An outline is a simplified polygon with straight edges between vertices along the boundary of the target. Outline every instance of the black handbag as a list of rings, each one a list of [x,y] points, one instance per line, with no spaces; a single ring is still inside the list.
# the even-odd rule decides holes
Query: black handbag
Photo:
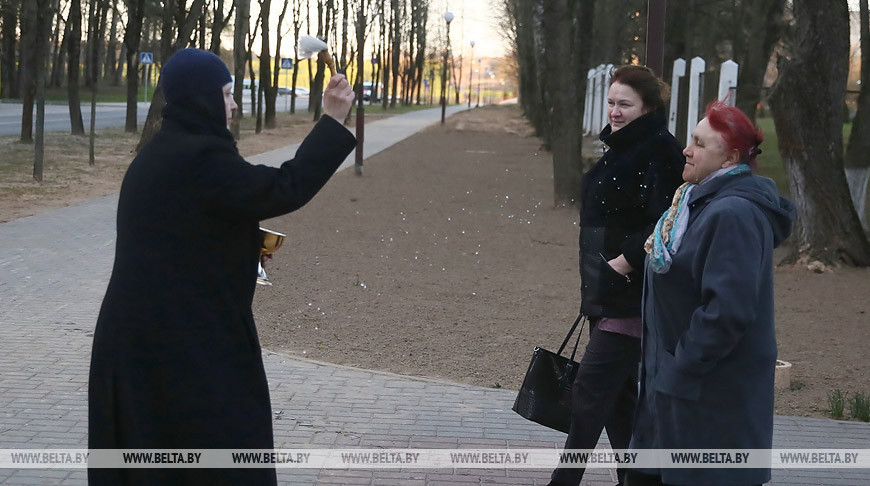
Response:
[[[526,419],[556,430],[567,433],[571,422],[572,387],[579,365],[574,359],[585,322],[585,315],[579,314],[556,354],[540,347],[535,347],[529,366],[512,409]],[[582,322],[570,359],[561,355],[578,325]]]

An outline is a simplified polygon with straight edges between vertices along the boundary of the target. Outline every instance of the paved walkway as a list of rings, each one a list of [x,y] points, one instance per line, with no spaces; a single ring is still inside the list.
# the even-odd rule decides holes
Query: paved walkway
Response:
[[[0,448],[86,448],[87,377],[93,328],[111,269],[114,249],[116,196],[111,196],[0,225]],[[342,447],[393,448],[528,448],[560,446],[565,436],[523,420],[510,410],[515,392],[414,378],[307,361],[267,352],[264,356],[275,415],[276,448],[338,448]],[[282,484],[399,485],[546,484],[549,470],[460,469],[434,470],[278,470]],[[870,424],[789,417],[776,417],[775,448],[870,448]],[[385,147],[438,120],[438,109],[412,113],[367,125],[367,138],[370,149]],[[775,470],[773,483],[785,485],[870,485],[870,470]],[[7,484],[85,484],[85,470],[0,470],[0,482]],[[589,470],[584,484],[601,485],[616,483],[613,470]]]

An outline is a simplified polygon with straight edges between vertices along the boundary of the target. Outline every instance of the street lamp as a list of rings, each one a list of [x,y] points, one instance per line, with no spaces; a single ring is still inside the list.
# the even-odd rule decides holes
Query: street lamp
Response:
[[[481,76],[482,58],[478,58],[478,83],[477,98],[477,102],[476,106],[478,106],[478,108],[480,104],[481,84]]]
[[[473,51],[475,44],[475,40],[470,41],[471,51],[471,64],[469,76],[468,104],[468,108],[472,107],[471,106],[471,91],[473,83],[473,64],[474,62]]]
[[[441,101],[442,107],[441,124],[445,124],[446,112],[446,98],[447,94],[446,90],[448,55],[450,47],[450,32],[449,30],[450,24],[454,18],[454,14],[448,11],[443,14],[447,25],[447,47],[444,54],[444,62],[442,78],[442,88]]]

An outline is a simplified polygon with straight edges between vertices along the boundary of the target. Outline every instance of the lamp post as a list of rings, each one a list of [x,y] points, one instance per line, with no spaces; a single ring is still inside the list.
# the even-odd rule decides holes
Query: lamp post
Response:
[[[481,74],[482,58],[478,58],[478,80],[477,101],[476,105],[478,108],[480,104],[481,86]]]
[[[444,13],[444,17],[447,27],[447,46],[444,53],[444,62],[442,78],[441,103],[442,107],[441,122],[442,126],[445,122],[446,114],[446,103],[447,93],[446,89],[447,79],[447,75],[448,55],[450,47],[450,32],[449,27],[455,15],[449,11]]]
[[[473,64],[474,62],[473,51],[475,44],[475,40],[470,41],[471,51],[471,64],[469,76],[468,102],[468,108],[472,107],[471,106],[471,91],[473,83]]]

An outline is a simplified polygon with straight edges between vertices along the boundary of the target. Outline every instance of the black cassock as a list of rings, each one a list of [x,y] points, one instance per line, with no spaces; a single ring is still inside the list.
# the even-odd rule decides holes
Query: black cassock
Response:
[[[163,128],[132,162],[122,183],[117,216],[117,240],[114,267],[95,330],[89,385],[89,448],[94,449],[273,449],[273,435],[269,393],[251,306],[254,294],[261,237],[258,222],[287,213],[305,205],[323,186],[355,146],[355,138],[340,123],[325,115],[297,150],[296,157],[279,168],[252,165],[241,158],[231,138],[200,130],[196,121],[182,115],[164,118]],[[275,469],[89,469],[90,484],[275,484]]]

